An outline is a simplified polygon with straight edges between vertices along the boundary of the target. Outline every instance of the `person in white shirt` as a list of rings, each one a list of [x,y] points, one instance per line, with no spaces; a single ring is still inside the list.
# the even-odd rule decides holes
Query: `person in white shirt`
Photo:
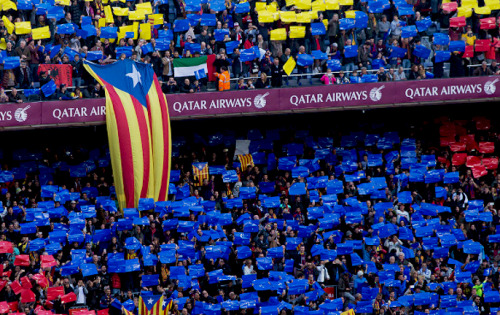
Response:
[[[257,273],[254,270],[252,263],[253,262],[249,259],[248,258],[245,262],[245,265],[243,269],[243,273],[244,275],[248,275],[250,274]]]
[[[425,280],[429,282],[431,278],[431,270],[427,269],[427,266],[425,262],[424,264],[423,262],[422,267],[418,272],[418,275],[420,275],[424,276]]]
[[[88,293],[88,291],[83,281],[84,280],[80,280],[79,279],[77,288],[74,291],[74,292],[77,297],[76,304],[86,304],[86,296]]]
[[[404,71],[404,69],[401,65],[396,73],[395,71],[395,81],[407,80],[406,75]]]

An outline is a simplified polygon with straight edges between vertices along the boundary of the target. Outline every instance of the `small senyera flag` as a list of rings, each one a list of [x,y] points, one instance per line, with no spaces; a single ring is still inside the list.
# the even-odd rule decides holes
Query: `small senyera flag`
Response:
[[[246,171],[249,165],[250,166],[254,166],[253,158],[251,154],[248,154],[244,155],[238,155],[238,159],[240,160],[241,166],[241,171]]]

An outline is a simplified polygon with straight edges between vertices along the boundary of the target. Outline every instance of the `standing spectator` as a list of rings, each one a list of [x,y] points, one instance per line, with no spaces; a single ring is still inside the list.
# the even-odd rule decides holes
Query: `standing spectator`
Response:
[[[23,60],[29,62],[31,59],[31,53],[29,48],[27,47],[26,42],[25,40],[21,40],[18,47],[15,50],[16,55],[20,57],[22,61]]]
[[[246,74],[245,68],[246,64],[240,60],[240,51],[239,49],[235,49],[233,53],[232,63],[231,67],[233,72],[233,77],[238,77],[247,75]]]
[[[387,38],[391,25],[388,21],[386,15],[382,15],[381,19],[378,23],[378,40],[384,40]]]
[[[73,79],[73,86],[78,87],[80,87],[82,84],[83,64],[78,54],[76,54],[73,61],[71,62]]]
[[[78,282],[78,284],[74,291],[74,292],[77,297],[76,304],[85,305],[87,304],[87,296],[88,292],[87,288],[82,279],[81,278]]]
[[[27,63],[23,60],[21,63],[19,72],[18,81],[18,87],[22,89],[25,89],[32,88],[33,84],[33,75],[30,68],[27,67]]]
[[[276,88],[282,86],[282,78],[284,71],[279,59],[275,58],[271,67],[271,86]]]

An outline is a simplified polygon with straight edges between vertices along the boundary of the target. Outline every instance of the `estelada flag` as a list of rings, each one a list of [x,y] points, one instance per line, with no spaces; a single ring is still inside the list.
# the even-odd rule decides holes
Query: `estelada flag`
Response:
[[[139,305],[138,307],[139,315],[163,315],[163,302],[164,300],[163,295],[152,295],[142,296],[142,294],[139,298]]]
[[[193,163],[192,166],[194,181],[195,181],[194,185],[196,186],[200,186],[202,185],[204,180],[209,178],[209,167],[207,162],[201,162],[199,163]]]
[[[156,201],[165,201],[168,195],[171,149],[171,142],[169,116],[166,99],[151,65],[137,62],[127,59],[103,66],[85,61],[84,66],[95,79],[105,88],[106,96],[106,120],[109,142],[111,159],[116,188],[117,199],[121,208],[136,208],[140,198],[152,198]]]

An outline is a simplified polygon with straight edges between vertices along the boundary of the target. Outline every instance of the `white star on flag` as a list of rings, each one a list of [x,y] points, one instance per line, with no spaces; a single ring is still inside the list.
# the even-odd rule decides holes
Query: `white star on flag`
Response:
[[[148,301],[148,304],[152,304],[153,303],[153,299],[150,298]]]
[[[166,301],[164,300],[162,304],[163,307],[167,306],[166,305]]]
[[[135,66],[136,65],[132,65],[132,73],[125,74],[127,75],[125,76],[130,77],[133,81],[133,87],[135,88],[138,82],[142,84],[141,80],[141,76],[139,70],[138,72]]]

